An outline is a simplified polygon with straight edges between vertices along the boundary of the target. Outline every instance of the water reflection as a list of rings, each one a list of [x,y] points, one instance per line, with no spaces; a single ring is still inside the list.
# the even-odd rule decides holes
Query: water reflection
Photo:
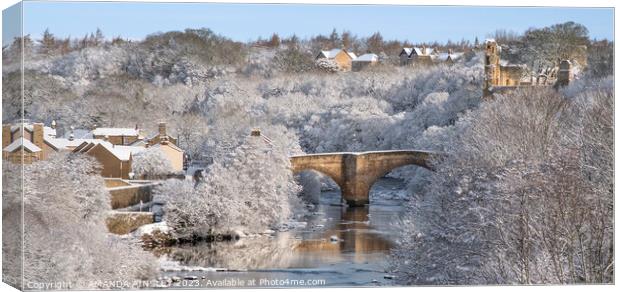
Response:
[[[392,244],[389,240],[385,239],[385,235],[372,228],[369,219],[369,207],[364,207],[348,208],[343,210],[329,206],[325,208],[328,218],[332,218],[324,231],[318,232],[312,232],[306,235],[306,238],[295,247],[302,267],[311,267],[318,262],[332,262],[339,261],[346,255],[353,254],[354,263],[362,263],[367,262],[369,257],[378,252],[383,253],[387,251],[391,248]],[[380,219],[383,216],[375,216]]]
[[[398,198],[404,194],[404,182],[392,179],[380,179],[371,190],[371,207],[345,209],[338,205],[340,201],[340,191],[322,192],[318,208],[303,220],[308,223],[304,228],[277,233],[273,236],[250,237],[234,242],[202,243],[197,245],[178,246],[166,249],[163,256],[171,260],[176,269],[177,263],[187,268],[178,270],[165,269],[163,276],[197,277],[210,280],[243,279],[250,281],[265,279],[274,280],[297,280],[320,279],[325,280],[325,286],[360,286],[395,285],[392,280],[384,278],[389,250],[393,244],[391,240],[396,232],[396,226],[391,223],[398,221],[403,211],[402,205],[404,201]],[[193,267],[212,267],[233,270],[249,270],[246,272],[230,271],[206,272]]]
[[[295,269],[318,268],[328,265],[348,262],[356,264],[365,264],[383,259],[393,244],[389,239],[389,225],[400,212],[400,206],[380,206],[345,208],[328,203],[319,205],[318,209],[305,219],[308,223],[305,228],[279,233],[273,236],[266,236],[243,238],[234,242],[224,242],[206,243],[173,247],[166,250],[168,258],[187,266],[214,267],[232,269],[263,270],[268,269]]]
[[[282,233],[275,237],[263,236],[259,237],[243,238],[237,241],[231,242],[223,242],[201,243],[194,245],[184,245],[172,247],[166,250],[166,254],[170,260],[177,261],[181,264],[187,266],[210,267],[233,269],[244,269],[287,268],[294,257],[294,249],[298,240],[294,238],[292,233]]]

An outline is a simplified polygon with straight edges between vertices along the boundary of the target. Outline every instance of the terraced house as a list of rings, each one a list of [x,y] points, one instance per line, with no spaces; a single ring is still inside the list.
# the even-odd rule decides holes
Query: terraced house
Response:
[[[2,138],[2,155],[3,159],[16,163],[24,163],[29,164],[39,160],[44,160],[48,158],[50,154],[60,151],[58,147],[54,142],[56,135],[55,123],[50,127],[46,126],[42,123],[28,123],[4,124]]]
[[[173,167],[172,171],[177,172],[183,170],[183,163],[184,151],[177,146],[177,138],[168,135],[165,122],[159,123],[157,133],[147,138],[142,137],[138,128],[96,128],[92,131],[84,130],[77,130],[73,128],[62,137],[57,137],[56,123],[52,122],[51,126],[46,126],[42,123],[20,123],[3,125],[2,147],[3,151],[2,158],[13,163],[24,163],[29,164],[41,160],[47,159],[54,153],[65,151],[69,153],[79,153],[93,156],[102,166],[101,176],[112,178],[130,178],[132,159],[134,155],[143,151],[150,147],[160,148]]]

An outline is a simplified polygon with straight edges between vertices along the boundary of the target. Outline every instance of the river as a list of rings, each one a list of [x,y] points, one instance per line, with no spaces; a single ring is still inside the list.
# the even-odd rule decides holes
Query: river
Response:
[[[404,211],[404,183],[396,179],[382,178],[371,189],[371,202],[368,207],[343,208],[340,204],[340,190],[322,191],[320,198],[320,204],[300,221],[308,222],[299,224],[293,229],[262,236],[242,238],[238,241],[205,243],[176,246],[159,253],[162,269],[162,279],[174,287],[182,288],[237,287],[313,287],[330,286],[334,287],[353,286],[394,286],[394,277],[387,272],[389,250],[393,246],[397,233],[396,224]]]

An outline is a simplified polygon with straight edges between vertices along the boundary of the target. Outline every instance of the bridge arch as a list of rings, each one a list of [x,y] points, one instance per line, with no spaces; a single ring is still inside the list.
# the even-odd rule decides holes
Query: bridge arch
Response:
[[[301,194],[305,201],[315,204],[319,204],[324,193],[324,191],[329,194],[327,200],[336,202],[341,202],[344,198],[342,188],[342,186],[335,181],[331,176],[313,169],[305,169],[295,173],[297,176],[298,182],[302,187]],[[326,189],[323,188],[325,182],[330,188]]]
[[[331,177],[340,187],[342,195],[349,205],[353,205],[358,206],[368,204],[369,200],[369,192],[372,185],[379,178],[396,168],[407,165],[417,165],[431,170],[430,161],[437,154],[432,152],[412,150],[395,150],[393,151],[378,151],[355,153],[348,152],[342,153],[334,153],[314,154],[295,156],[291,157],[291,164],[293,172],[296,173],[309,169],[318,171]]]
[[[292,170],[294,174],[300,173],[307,170],[313,170],[328,176],[342,189],[345,183],[344,173],[344,157],[340,154],[331,154],[316,154],[296,156],[291,157],[291,162]]]

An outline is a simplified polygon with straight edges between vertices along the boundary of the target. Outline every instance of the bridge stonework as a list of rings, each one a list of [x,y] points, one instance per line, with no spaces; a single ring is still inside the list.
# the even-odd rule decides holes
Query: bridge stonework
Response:
[[[291,157],[291,166],[294,173],[298,173],[305,170],[315,170],[331,177],[340,187],[343,199],[345,199],[350,206],[362,206],[369,203],[369,192],[371,187],[378,178],[382,177],[397,167],[408,165],[417,165],[431,170],[430,160],[438,154],[433,152],[412,150],[395,150],[389,151],[355,152],[314,154],[295,156]]]

